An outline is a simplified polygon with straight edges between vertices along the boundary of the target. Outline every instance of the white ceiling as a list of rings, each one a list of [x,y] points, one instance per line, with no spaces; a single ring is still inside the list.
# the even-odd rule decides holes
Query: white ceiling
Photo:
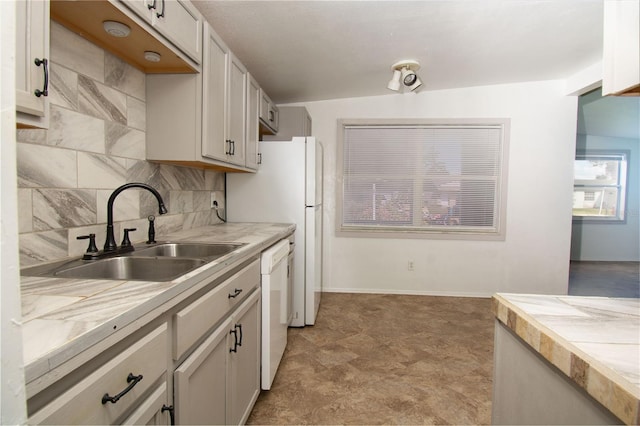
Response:
[[[603,0],[434,0],[412,1],[314,1],[292,0],[285,1],[191,0],[276,103],[286,103],[352,97],[392,94],[386,87],[391,75],[391,65],[399,60],[412,59],[419,61],[422,67],[418,74],[424,82],[421,91],[516,82],[565,78],[601,60]]]

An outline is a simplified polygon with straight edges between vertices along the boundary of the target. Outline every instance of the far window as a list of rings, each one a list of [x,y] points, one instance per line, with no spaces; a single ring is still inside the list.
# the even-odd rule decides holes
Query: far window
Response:
[[[485,120],[387,120],[383,121],[349,120],[339,121],[339,157],[337,191],[337,235],[444,238],[485,239],[504,239],[506,195],[506,171],[508,119]]]
[[[574,179],[573,214],[574,220],[587,220],[597,222],[613,222],[625,220],[625,211],[628,152],[590,152],[577,154],[574,165]]]

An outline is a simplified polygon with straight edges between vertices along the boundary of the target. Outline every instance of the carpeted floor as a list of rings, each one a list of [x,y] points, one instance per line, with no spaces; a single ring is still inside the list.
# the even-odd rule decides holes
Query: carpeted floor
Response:
[[[271,390],[262,392],[249,419],[248,424],[488,424],[491,420],[491,403],[493,323],[489,299],[393,295],[324,293],[316,326],[289,329],[289,343]]]

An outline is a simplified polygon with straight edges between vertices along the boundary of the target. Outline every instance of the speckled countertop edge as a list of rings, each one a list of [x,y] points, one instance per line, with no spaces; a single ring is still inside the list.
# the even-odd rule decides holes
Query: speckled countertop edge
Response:
[[[495,294],[492,299],[492,310],[496,318],[525,342],[534,350],[578,385],[626,424],[633,425],[639,424],[640,418],[640,387],[636,384],[632,383],[607,365],[577,347],[561,335],[550,328],[542,324],[531,315],[510,301],[510,297],[528,297],[525,295]],[[546,296],[551,300],[562,300],[573,296]],[[545,296],[535,295],[530,295],[538,299]]]
[[[29,389],[29,383],[48,382],[57,376],[54,370],[84,351],[147,315],[181,300],[181,296],[197,290],[198,286],[225,273],[245,261],[258,256],[261,251],[295,231],[295,225],[289,224],[247,223],[228,223],[202,227],[158,237],[158,241],[221,242],[232,242],[247,243],[235,251],[169,282],[159,283],[155,282],[48,278],[21,276],[23,307],[22,323],[26,381]],[[31,385],[37,389],[44,387],[45,383]],[[29,312],[25,313],[26,304]]]

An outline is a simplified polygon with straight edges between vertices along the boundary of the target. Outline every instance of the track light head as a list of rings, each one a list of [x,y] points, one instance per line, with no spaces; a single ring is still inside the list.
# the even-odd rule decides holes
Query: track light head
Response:
[[[399,91],[400,87],[401,71],[399,70],[394,70],[393,76],[392,78],[389,82],[387,86],[388,89],[395,91]]]
[[[414,91],[422,85],[421,79],[417,76],[416,71],[420,69],[420,66],[418,62],[413,60],[404,60],[396,63],[391,67],[394,73],[392,78],[387,87],[392,90],[399,91],[400,87],[400,82],[412,91]]]

